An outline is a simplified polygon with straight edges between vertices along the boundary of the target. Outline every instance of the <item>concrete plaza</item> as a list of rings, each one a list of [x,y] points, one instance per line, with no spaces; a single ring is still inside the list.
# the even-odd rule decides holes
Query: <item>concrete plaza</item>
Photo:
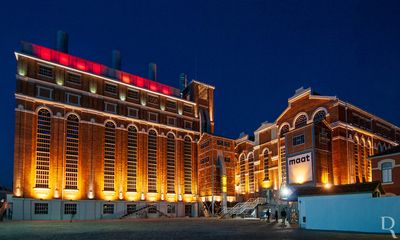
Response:
[[[27,239],[31,240],[40,239],[66,239],[70,240],[77,239],[81,240],[92,239],[98,240],[146,239],[235,239],[241,240],[258,239],[362,239],[391,239],[391,235],[383,235],[352,233],[317,231],[311,231],[288,227],[283,229],[280,224],[272,223],[268,223],[257,220],[230,219],[226,220],[205,218],[179,218],[177,219],[135,219],[113,220],[85,221],[68,222],[52,221],[18,221],[0,222],[0,239],[4,240],[9,239]]]

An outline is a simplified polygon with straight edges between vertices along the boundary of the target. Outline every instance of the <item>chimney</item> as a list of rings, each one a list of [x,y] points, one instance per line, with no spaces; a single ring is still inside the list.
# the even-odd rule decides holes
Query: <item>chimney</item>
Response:
[[[119,50],[112,50],[112,68],[116,69],[117,70],[121,70],[121,54]]]
[[[181,73],[179,76],[179,81],[180,91],[183,92],[183,91],[187,86],[188,82],[187,79],[187,75],[185,73]]]
[[[62,31],[58,31],[57,34],[57,47],[56,45],[57,50],[66,53],[68,53],[68,34],[66,32]]]
[[[157,65],[154,63],[149,63],[149,68],[148,77],[150,80],[157,81]]]

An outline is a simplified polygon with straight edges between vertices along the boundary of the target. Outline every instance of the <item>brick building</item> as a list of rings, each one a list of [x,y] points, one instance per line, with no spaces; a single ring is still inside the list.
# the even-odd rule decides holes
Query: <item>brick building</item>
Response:
[[[387,150],[369,157],[372,164],[372,177],[373,181],[378,181],[382,182],[382,185],[387,195],[400,195],[400,146],[396,146]]]
[[[173,216],[197,216],[198,184],[198,143],[202,135],[219,147],[219,138],[213,139],[214,126],[213,105],[213,95],[214,87],[194,80],[188,84],[185,74],[180,75],[181,90],[156,82],[156,64],[149,64],[149,80],[120,70],[121,62],[119,52],[113,52],[113,66],[109,67],[68,54],[67,35],[60,33],[56,50],[29,43],[23,43],[21,51],[16,52],[17,66],[16,108],[14,164],[14,219],[62,219],[70,217],[71,213],[77,214],[77,219],[89,219],[120,216],[150,204],[155,206],[146,213],[156,215],[160,212]],[[232,139],[229,148],[231,152],[225,159],[231,159],[227,171],[231,171],[234,160],[234,145]],[[228,187],[230,195],[234,195],[233,190]],[[202,156],[209,154],[202,151]]]
[[[288,106],[273,123],[264,122],[254,133],[254,138],[243,134],[236,140],[214,135],[214,86],[193,80],[188,84],[186,74],[179,75],[180,90],[157,82],[156,64],[149,64],[149,77],[145,78],[122,71],[119,52],[114,51],[112,68],[68,54],[67,35],[60,33],[56,50],[29,43],[23,43],[21,50],[15,53],[17,61],[16,89],[13,206],[15,219],[70,219],[72,215],[77,219],[115,218],[146,208],[145,214],[155,217],[162,213],[171,216],[199,216],[199,212],[222,211],[231,202],[236,202],[260,195],[267,189],[277,190],[285,185],[296,186],[318,186],[326,184],[341,184],[372,181],[372,167],[368,157],[400,143],[400,129],[392,124],[361,109],[335,97],[318,95],[309,89],[299,89],[288,101]]]
[[[301,88],[296,91],[295,95],[288,99],[288,106],[273,123],[264,122],[254,133],[254,140],[243,134],[236,140],[237,162],[239,166],[236,183],[240,194],[245,197],[257,196],[262,190],[269,189],[277,190],[284,186],[296,187],[303,186],[320,186],[326,184],[346,184],[360,182],[367,182],[372,180],[372,168],[368,156],[381,152],[400,143],[400,128],[351,104],[332,96],[323,96],[313,92],[310,88],[306,89]]]

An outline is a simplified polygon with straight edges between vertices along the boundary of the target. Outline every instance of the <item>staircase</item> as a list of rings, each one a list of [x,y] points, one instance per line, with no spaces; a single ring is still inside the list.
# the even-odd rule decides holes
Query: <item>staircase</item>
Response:
[[[231,217],[234,215],[239,215],[245,212],[246,211],[255,209],[258,205],[266,203],[266,198],[262,198],[260,197],[258,198],[252,198],[246,201],[247,202],[242,202],[237,204],[232,208],[228,210],[228,212],[220,216],[220,218],[223,218],[227,216]]]
[[[131,212],[125,214],[120,217],[120,219],[122,219],[130,216],[134,214],[138,213],[147,209],[151,207],[156,207],[152,205],[147,205],[147,206],[137,209]],[[156,209],[156,211],[160,213],[165,216],[167,216],[166,214]]]

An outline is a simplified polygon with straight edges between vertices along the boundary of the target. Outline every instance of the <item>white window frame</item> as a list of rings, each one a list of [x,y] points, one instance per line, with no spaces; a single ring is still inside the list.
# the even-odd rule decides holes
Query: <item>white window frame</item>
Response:
[[[177,121],[178,120],[174,117],[167,116],[167,125],[172,126],[176,126]],[[174,124],[170,124],[170,120],[173,119],[174,120]]]
[[[78,106],[82,105],[81,104],[81,95],[71,93],[67,92],[65,94],[65,99],[67,104]],[[78,98],[78,103],[72,103],[70,100],[70,96],[74,96]]]
[[[193,122],[185,120],[184,119],[184,123],[183,127],[184,129],[193,130]],[[188,128],[186,127],[186,123],[190,123],[190,128]]]
[[[54,67],[49,65],[39,63],[38,66],[38,70],[37,74],[43,77],[50,79],[54,79],[55,74],[54,73]],[[51,77],[40,73],[39,68],[42,67],[46,67],[52,69],[52,75]]]
[[[137,108],[127,107],[127,116],[133,118],[139,118],[139,109]],[[130,112],[131,110],[136,111],[136,115],[131,115]]]
[[[117,112],[117,104],[108,102],[105,102],[104,105],[104,111],[109,113],[113,113],[116,114]],[[115,109],[114,112],[110,111],[108,111],[108,105],[114,106]]]
[[[158,117],[158,113],[150,112],[148,112],[148,121],[158,123],[159,122],[158,119],[159,121]],[[156,120],[154,121],[155,120],[151,120],[151,115],[156,116]]]
[[[49,88],[41,86],[37,86],[37,92],[36,97],[43,99],[49,100],[53,100],[53,89],[51,88]],[[50,97],[48,98],[40,95],[40,93],[42,89],[45,90],[49,90],[50,92]]]

